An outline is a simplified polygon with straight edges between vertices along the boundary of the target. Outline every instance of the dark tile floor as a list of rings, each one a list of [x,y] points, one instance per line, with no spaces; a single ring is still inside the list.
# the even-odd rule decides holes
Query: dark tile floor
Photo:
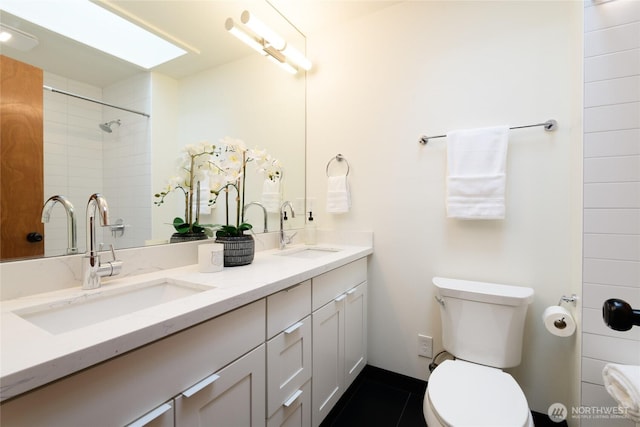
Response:
[[[367,365],[361,373],[322,423],[320,427],[425,427],[422,404],[427,383],[423,381]],[[566,426],[566,422],[562,423],[556,423],[552,421],[544,414],[533,412],[534,423],[536,427],[559,427]]]

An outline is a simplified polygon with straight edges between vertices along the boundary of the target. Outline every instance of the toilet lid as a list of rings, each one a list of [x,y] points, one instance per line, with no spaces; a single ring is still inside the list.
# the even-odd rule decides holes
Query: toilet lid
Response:
[[[446,425],[455,426],[526,426],[530,414],[526,398],[519,386],[512,376],[498,369],[475,364],[459,360],[446,360],[435,369],[428,380],[427,392],[435,413]]]

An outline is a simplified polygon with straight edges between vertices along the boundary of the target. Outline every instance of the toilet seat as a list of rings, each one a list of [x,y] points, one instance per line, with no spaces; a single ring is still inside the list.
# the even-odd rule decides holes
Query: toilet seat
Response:
[[[496,368],[479,365],[460,360],[446,360],[435,369],[428,380],[427,397],[434,413],[442,424],[450,426],[505,426],[514,427],[518,426],[525,427],[529,425],[530,413],[526,398],[519,386],[512,376]]]

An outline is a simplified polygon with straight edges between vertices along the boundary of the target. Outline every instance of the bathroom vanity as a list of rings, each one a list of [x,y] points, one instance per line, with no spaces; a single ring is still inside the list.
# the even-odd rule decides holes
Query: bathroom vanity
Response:
[[[2,404],[0,411],[2,425],[59,426],[82,425],[148,425],[161,426],[206,425],[243,426],[318,425],[366,363],[367,282],[367,256],[372,253],[372,246],[333,245],[329,247],[303,247],[259,252],[251,266],[228,268],[215,274],[199,273],[196,265],[192,265],[109,281],[97,290],[87,291],[71,288],[2,302]],[[51,317],[50,308],[76,304],[83,298],[110,298],[113,292],[126,298],[134,287],[144,292],[142,300],[157,298],[148,288],[160,289],[166,294],[191,289],[160,303],[109,319],[76,325]],[[105,311],[98,303],[93,313]],[[41,325],[38,316],[46,316]]]

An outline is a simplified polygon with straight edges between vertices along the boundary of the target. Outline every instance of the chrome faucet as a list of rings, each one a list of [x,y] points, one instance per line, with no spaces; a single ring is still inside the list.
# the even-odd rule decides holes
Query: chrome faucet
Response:
[[[268,232],[267,223],[267,213],[266,209],[262,203],[255,201],[244,205],[243,210],[243,218],[246,211],[249,206],[255,205],[261,207],[263,212],[264,224],[264,228],[263,232],[266,233]]]
[[[96,246],[96,220],[99,220],[101,226],[109,226],[109,211],[107,203],[104,197],[97,193],[90,196],[87,206],[86,214],[87,236],[87,252],[82,261],[82,273],[83,277],[82,286],[83,289],[95,289],[101,287],[101,277],[118,275],[122,269],[123,261],[116,260],[113,245],[111,245],[112,261],[101,263],[99,251]]]
[[[288,201],[284,201],[281,206],[279,215],[280,217],[279,223],[280,227],[279,236],[280,236],[279,243],[279,248],[284,249],[287,244],[291,243],[292,239],[298,233],[295,232],[289,236],[286,235],[284,231],[284,221],[288,219],[286,213],[286,207],[288,206],[290,210],[292,218],[295,218],[295,213],[292,204]]]
[[[65,209],[67,217],[67,230],[68,246],[66,251],[66,255],[78,253],[77,242],[77,231],[76,222],[73,204],[64,196],[60,195],[53,195],[44,204],[42,211],[41,221],[44,223],[48,223],[50,219],[50,215],[53,208],[56,203],[60,203]]]

